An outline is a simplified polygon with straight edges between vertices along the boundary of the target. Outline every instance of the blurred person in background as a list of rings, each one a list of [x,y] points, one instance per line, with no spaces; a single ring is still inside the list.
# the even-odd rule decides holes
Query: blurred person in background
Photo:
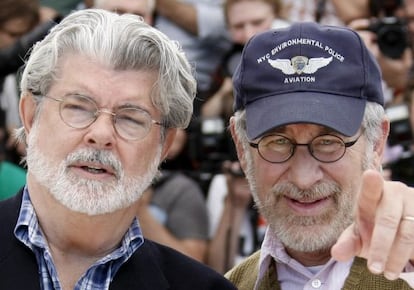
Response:
[[[254,206],[250,189],[247,181],[238,161],[228,161],[223,162],[223,174],[216,175],[212,181],[208,192],[207,201],[207,206],[209,211],[210,225],[210,241],[207,259],[207,264],[217,271],[223,274],[260,248],[264,236],[264,232],[266,225],[264,220]]]
[[[94,0],[94,7],[118,13],[118,14],[129,13],[141,16],[143,17],[145,22],[153,26],[153,20],[155,5],[155,0]]]
[[[382,84],[384,92],[386,105],[386,112],[391,121],[390,132],[383,160],[383,173],[386,178],[394,180],[405,181],[410,185],[414,185],[408,178],[410,174],[407,166],[409,163],[411,151],[407,143],[411,143],[411,135],[408,121],[409,116],[407,108],[405,108],[405,96],[410,88],[407,87],[412,74],[413,60],[413,50],[410,35],[410,27],[409,22],[412,4],[408,1],[396,0],[369,0],[366,4],[369,13],[369,17],[353,20],[348,25],[359,33],[370,51],[374,55],[380,66],[383,80]]]
[[[17,189],[23,186],[25,182],[25,170],[18,166],[21,157],[24,152],[24,147],[17,147],[15,139],[13,135],[15,129],[21,126],[18,109],[19,95],[17,80],[14,73],[5,74],[0,77],[0,198],[6,198],[15,194]],[[0,50],[12,45],[28,32],[37,26],[40,22],[40,10],[39,2],[34,0],[4,0],[0,2]]]
[[[377,60],[381,68],[383,83],[387,105],[402,102],[404,93],[413,63],[413,54],[410,42],[409,32],[406,20],[406,13],[405,2],[402,0],[369,0],[366,5],[369,13],[368,17],[354,20],[347,24],[349,27],[358,31],[367,46]]]
[[[289,23],[281,18],[281,14],[283,9],[281,1],[277,0],[227,0],[224,5],[224,9],[227,28],[230,34],[233,45],[232,49],[227,53],[221,66],[223,71],[224,80],[219,90],[213,95],[202,105],[201,114],[203,118],[219,117],[223,118],[227,121],[232,113],[232,108],[233,100],[232,93],[233,89],[231,81],[231,78],[240,60],[241,52],[247,41],[255,34],[272,28],[289,26]]]
[[[60,22],[63,16],[53,9],[40,5],[38,0],[32,1],[17,1],[13,2],[6,0],[1,3],[1,18],[6,20],[15,16],[22,20],[5,26],[6,30],[12,28],[11,34],[0,33],[0,78],[4,77],[9,74],[17,72],[19,68],[23,65],[29,51],[33,44],[42,39],[56,23]],[[3,38],[8,35],[7,39]]]
[[[39,1],[33,0],[29,1],[29,0],[23,1],[25,0],[13,1],[5,0],[0,2],[0,48],[3,48],[14,43],[16,41],[22,36],[26,33],[32,29],[39,23],[40,19],[39,8],[40,10]]]

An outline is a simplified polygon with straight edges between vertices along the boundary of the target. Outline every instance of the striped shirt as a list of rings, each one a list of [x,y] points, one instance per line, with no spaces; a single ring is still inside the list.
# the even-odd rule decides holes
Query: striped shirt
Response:
[[[15,237],[32,250],[36,257],[39,268],[39,276],[41,289],[46,290],[57,290],[62,289],[60,284],[55,266],[48,245],[38,221],[36,214],[30,199],[27,187],[25,187],[23,194],[22,205],[20,210],[19,217],[14,231]],[[117,271],[132,255],[144,242],[143,236],[137,219],[134,219],[130,227],[124,236],[119,247],[106,256],[95,262],[82,276],[75,285],[74,290],[103,290],[108,289],[111,282]]]

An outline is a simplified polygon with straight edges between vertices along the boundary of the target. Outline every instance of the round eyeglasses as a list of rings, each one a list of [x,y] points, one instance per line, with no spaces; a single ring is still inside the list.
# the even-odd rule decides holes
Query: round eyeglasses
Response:
[[[250,146],[257,149],[260,156],[265,160],[272,163],[283,163],[290,159],[294,154],[297,146],[306,146],[310,154],[317,160],[324,163],[331,163],[337,161],[343,157],[346,151],[346,148],[353,146],[358,140],[361,135],[358,136],[354,141],[346,142],[341,138],[337,136],[328,134],[315,137],[310,143],[296,143],[283,135],[273,134],[271,135],[267,135],[261,138],[258,143],[249,142]]]
[[[59,102],[59,113],[62,120],[65,124],[73,128],[80,129],[86,128],[96,121],[98,117],[101,113],[106,113],[112,115],[113,125],[118,135],[123,138],[129,140],[136,140],[143,139],[149,132],[153,124],[163,126],[161,122],[153,120],[149,113],[141,109],[133,107],[127,107],[121,108],[114,112],[104,109],[99,109],[97,104],[91,99],[85,96],[73,94],[75,95],[69,95],[62,99],[55,98],[48,96],[43,96],[49,99]]]

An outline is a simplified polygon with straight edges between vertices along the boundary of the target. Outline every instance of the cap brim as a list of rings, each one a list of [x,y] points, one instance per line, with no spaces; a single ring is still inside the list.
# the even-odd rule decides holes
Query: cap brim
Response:
[[[355,97],[334,95],[324,93],[310,92],[295,92],[287,94],[279,94],[276,96],[269,96],[258,99],[251,103],[246,105],[247,131],[247,135],[250,140],[254,140],[274,128],[295,123],[309,123],[324,126],[332,129],[346,136],[353,136],[360,128],[365,109],[366,100]]]

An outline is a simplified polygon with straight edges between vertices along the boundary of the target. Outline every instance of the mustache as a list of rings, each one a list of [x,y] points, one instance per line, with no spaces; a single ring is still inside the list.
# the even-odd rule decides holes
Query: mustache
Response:
[[[333,196],[335,197],[339,196],[342,190],[338,184],[334,182],[323,182],[317,183],[308,189],[301,189],[292,183],[288,182],[284,182],[286,183],[282,183],[275,185],[272,189],[272,195],[279,199],[285,196],[291,199],[300,200],[298,199],[305,200],[314,200],[321,199],[325,198],[329,196]]]
[[[101,164],[104,166],[112,168],[113,171],[117,178],[121,178],[123,175],[123,169],[120,161],[112,152],[105,150],[101,150],[89,148],[84,148],[78,150],[71,153],[66,157],[65,162],[66,166],[74,163],[81,162],[88,162]]]

